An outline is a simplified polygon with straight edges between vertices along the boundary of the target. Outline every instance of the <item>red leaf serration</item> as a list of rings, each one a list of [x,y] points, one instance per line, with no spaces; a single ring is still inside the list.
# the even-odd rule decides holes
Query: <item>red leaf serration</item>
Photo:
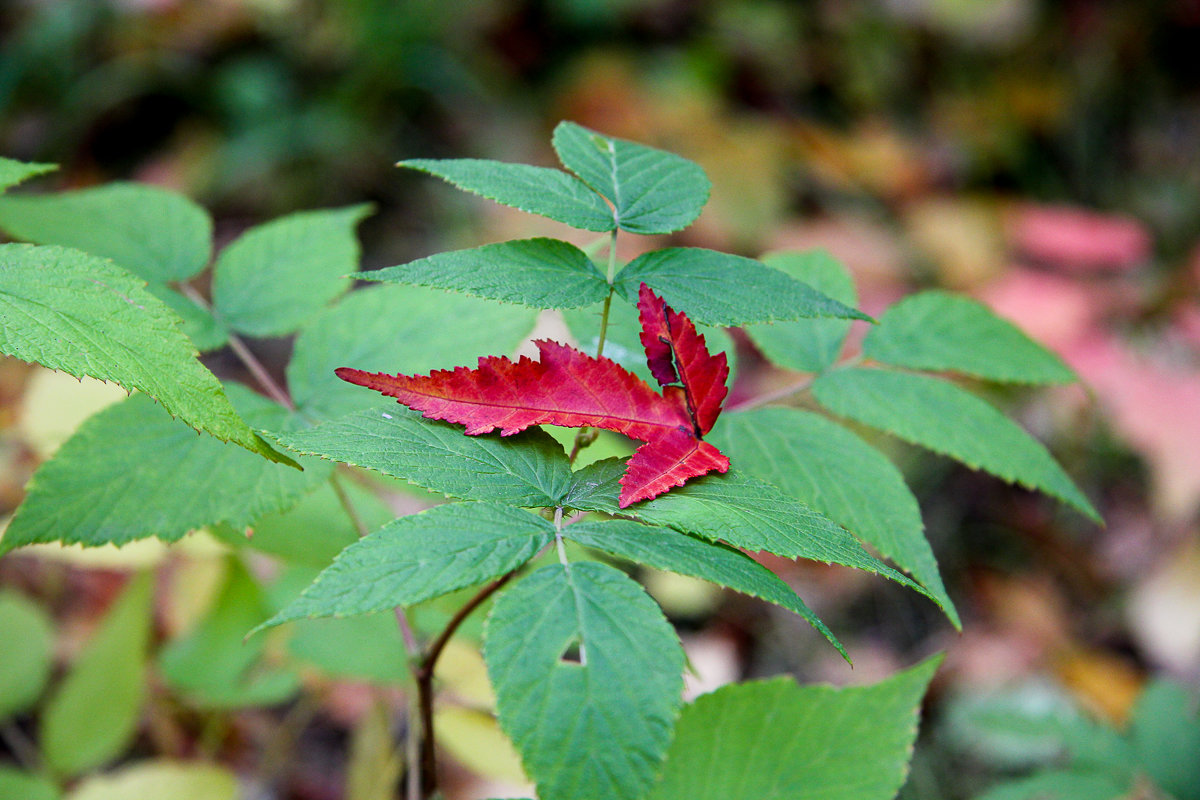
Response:
[[[669,308],[643,284],[639,305],[643,328],[642,338],[654,376],[663,384],[679,380],[682,386],[665,385],[661,395],[635,375],[606,357],[595,358],[567,345],[539,339],[539,361],[522,356],[517,362],[502,356],[481,357],[475,369],[436,370],[427,376],[390,375],[347,368],[335,370],[339,378],[383,393],[430,418],[466,425],[466,435],[479,435],[499,428],[503,437],[540,424],[609,429],[645,442],[629,461],[618,504],[623,508],[640,500],[652,498],[699,475],[728,469],[728,459],[700,437],[711,429],[726,393],[727,366],[724,353],[712,357],[688,317]]]
[[[682,384],[689,413],[695,424],[697,437],[709,433],[719,414],[727,391],[726,382],[729,372],[726,356],[723,352],[714,356],[709,352],[704,338],[685,314],[673,310],[644,283],[640,287],[638,306],[642,330],[640,338],[647,355],[649,369],[660,385]]]

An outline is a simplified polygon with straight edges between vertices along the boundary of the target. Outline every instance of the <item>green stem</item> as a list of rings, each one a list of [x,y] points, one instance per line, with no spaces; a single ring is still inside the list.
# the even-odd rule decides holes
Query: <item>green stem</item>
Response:
[[[555,534],[555,540],[559,561],[569,573],[570,566],[565,549],[564,541],[562,535],[563,519],[563,507],[559,506],[555,508],[554,516]]]
[[[601,323],[596,354],[597,359],[602,356],[607,333],[608,321],[613,291],[613,284],[616,270],[617,236],[617,230],[613,229],[610,237],[607,270],[607,281],[609,285],[609,291],[605,298],[601,318]]]
[[[609,286],[609,290],[604,300],[601,317],[601,321],[596,353],[596,357],[600,358],[603,354],[607,332],[617,260],[617,230],[615,227],[608,238],[607,282]],[[573,464],[580,451],[595,441],[597,433],[585,426],[578,430],[569,457],[569,463]]]
[[[271,398],[291,411],[296,412],[296,407],[289,395],[271,376],[260,360],[256,357],[243,340],[231,331],[228,337],[228,345],[238,359],[242,363]],[[186,282],[178,284],[179,291],[206,311],[212,311],[211,306],[195,288]]]

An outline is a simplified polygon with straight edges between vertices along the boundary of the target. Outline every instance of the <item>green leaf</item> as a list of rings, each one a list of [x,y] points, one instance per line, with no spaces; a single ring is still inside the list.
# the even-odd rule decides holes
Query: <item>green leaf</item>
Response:
[[[52,622],[42,608],[15,591],[0,591],[0,721],[33,705],[41,695],[50,676],[54,638]]]
[[[23,162],[3,157],[0,157],[0,193],[31,178],[57,170],[58,166],[53,164],[33,163]]]
[[[798,686],[790,677],[732,685],[703,696],[683,710],[660,779],[648,796],[649,800],[892,800],[904,782],[916,735],[921,698],[941,658],[935,658],[872,686],[837,689],[827,686]]]
[[[554,539],[554,526],[539,516],[523,510],[492,503],[456,503],[436,507],[394,520],[345,549],[296,600],[254,631],[302,618],[353,616],[419,602],[494,578],[521,566]]]
[[[621,229],[640,234],[659,234],[677,231],[691,224],[699,215],[711,192],[711,184],[700,167],[693,162],[677,155],[636,143],[603,135],[565,120],[556,127],[553,136],[553,145],[563,165],[580,177],[585,183],[611,201],[616,212],[617,222]]]
[[[1115,776],[1104,773],[1064,771],[1052,771],[1000,785],[978,796],[976,800],[1116,800],[1127,797],[1131,787],[1128,781],[1122,781]]]
[[[0,766],[0,797],[15,800],[60,800],[61,795],[55,784],[46,778],[4,766]],[[0,167],[4,166],[0,161]]]
[[[1054,354],[1032,340],[1013,324],[997,316],[987,307],[968,297],[933,290],[912,295],[889,308],[864,340],[863,354],[882,363],[917,369],[958,372],[993,381],[1036,384],[1068,383],[1076,380],[1075,374]]]
[[[829,519],[771,485],[733,469],[723,475],[713,474],[698,478],[653,499],[622,509],[617,506],[618,480],[625,465],[612,458],[574,472],[572,487],[562,501],[564,505],[578,509],[631,516],[655,525],[663,525],[711,540],[720,540],[735,546],[755,551],[765,551],[788,558],[803,558],[829,563],[835,563],[875,573],[927,594],[925,589],[866,553],[852,535]]]
[[[533,328],[538,312],[527,308],[504,305],[418,287],[386,285],[353,292],[319,315],[299,333],[287,375],[293,398],[305,414],[322,419],[337,417],[356,410],[381,406],[379,394],[344,382],[335,376],[334,369],[345,366],[364,370],[412,374],[458,365],[474,364],[480,355],[511,354]]]
[[[56,774],[70,776],[98,767],[120,755],[132,739],[137,729],[145,692],[145,664],[152,620],[153,574],[143,573],[134,578],[108,612],[101,624],[45,706],[41,719],[41,744],[47,763]]]
[[[227,769],[209,764],[161,759],[137,762],[110,773],[88,777],[73,791],[67,800],[156,800],[168,798],[172,800],[236,800],[240,796],[237,777]]]
[[[334,210],[309,211],[292,214],[253,228],[243,234],[221,252],[214,267],[213,302],[218,317],[233,329],[251,336],[279,336],[295,331],[336,297],[349,289],[359,265],[360,249],[355,233],[357,224],[371,212],[371,206],[363,204]]]
[[[401,478],[428,489],[466,500],[494,501],[522,507],[555,506],[571,482],[570,468],[561,446],[540,429],[502,438],[497,433],[474,436],[464,436],[462,426],[425,419],[419,413],[397,405],[359,412],[306,430],[278,435],[279,441],[295,452],[319,456]]]
[[[367,682],[380,685],[393,685],[409,681],[404,645],[393,611],[339,619],[331,618],[294,621],[287,648],[291,656],[315,667],[332,678]]]
[[[62,248],[9,244],[0,246],[0,352],[80,377],[86,375],[145,392],[160,402],[167,411],[195,429],[242,446],[272,460],[288,460],[270,448],[237,414],[216,378],[197,360],[193,344],[178,330],[179,318],[144,288],[144,283],[103,259]]]
[[[194,347],[202,353],[218,349],[228,342],[230,331],[222,322],[216,319],[210,311],[189,298],[162,284],[148,284],[146,289],[159,299],[179,317],[180,329],[191,341]]]
[[[756,260],[700,248],[669,248],[640,255],[619,273],[615,282],[616,292],[636,306],[640,284],[644,282],[661,295],[670,306],[686,313],[694,322],[714,325],[733,326],[762,322],[823,317],[871,320],[867,316]]]
[[[640,340],[641,327],[638,310],[633,306],[623,303],[611,303],[603,355],[631,371],[652,385],[657,383],[648,369],[645,351]],[[563,311],[563,316],[571,333],[575,337],[580,349],[589,354],[596,354],[602,309],[602,303],[586,308]],[[737,363],[736,347],[730,335],[722,328],[698,324],[697,331],[704,336],[710,352],[725,352],[730,369],[728,384],[732,385],[736,377]]]
[[[151,282],[184,281],[202,271],[210,259],[213,227],[211,219],[205,210],[182,195],[151,185],[132,183],[111,183],[100,187],[54,194],[0,198],[0,227],[12,237],[41,245],[57,245],[78,249],[94,256],[111,259],[119,266]]]
[[[443,160],[416,159],[399,162],[397,166],[418,170],[438,177],[461,189],[526,212],[544,216],[577,228],[599,232],[613,230],[615,226],[613,213],[601,197],[573,176],[556,169],[478,159],[447,159]]]
[[[410,263],[365,273],[361,277],[365,280],[426,286],[460,292],[480,297],[545,309],[572,308],[588,305],[604,299],[609,291],[607,281],[584,252],[568,243],[548,237],[503,242],[470,249],[439,253]]]
[[[957,628],[961,626],[956,610],[945,589],[933,553],[925,537],[919,506],[897,468],[875,449],[843,427],[811,412],[781,408],[767,408],[723,415],[708,438],[748,474],[776,486],[788,496],[805,503],[864,540],[911,575],[928,590]]]
[[[246,547],[275,556],[290,564],[325,568],[341,550],[360,539],[358,532],[330,483],[324,483],[285,511],[266,515],[254,522],[251,536],[224,524],[213,529],[225,543],[237,547]],[[350,500],[363,523],[371,530],[393,519],[395,514],[367,488],[352,482],[342,482],[342,489]]]
[[[240,530],[268,512],[282,511],[329,476],[333,465],[314,459],[306,460],[304,472],[269,462],[241,449],[196,434],[144,395],[134,395],[95,414],[33,475],[26,498],[0,540],[0,553],[25,544],[61,541],[92,546],[123,543],[152,536],[173,542],[195,528],[225,522]],[[228,388],[249,419],[265,426],[282,424],[287,413],[279,406],[233,383]]]
[[[499,722],[521,755],[526,773],[535,780],[542,800],[581,800],[599,797],[634,800],[645,795],[667,746],[680,701],[684,660],[677,636],[656,605],[633,580],[612,567],[594,562],[549,565],[527,576],[500,596],[487,620],[484,656],[496,694]],[[579,662],[563,659],[573,645],[578,647]]]
[[[849,320],[813,319],[790,322],[779,322],[746,327],[746,333],[768,360],[784,368],[805,372],[822,372],[836,361],[851,325]],[[823,249],[805,252],[781,252],[766,256],[761,260],[768,266],[778,270],[849,307],[855,306],[858,301],[852,278],[844,266]]]
[[[291,623],[287,649],[291,656],[319,670],[332,678],[365,681],[381,685],[393,685],[410,680],[404,646],[394,613],[390,611],[346,618],[304,619]],[[272,607],[277,610],[289,605],[317,576],[320,571],[307,567],[294,567],[287,570],[268,590]]]
[[[166,682],[198,708],[215,707],[267,705],[283,702],[298,689],[298,679],[293,675],[268,682],[268,687],[278,693],[263,693],[261,679],[262,671],[254,669],[262,657],[266,644],[266,638],[245,641],[248,632],[269,616],[270,611],[259,585],[235,557],[227,560],[225,581],[214,605],[194,629],[167,644],[159,654],[159,665]]]
[[[609,520],[596,522],[580,522],[563,527],[563,536],[580,544],[651,567],[703,579],[773,603],[799,614],[826,638],[849,660],[843,646],[789,586],[769,570],[740,551],[719,543],[709,542],[669,528],[644,525],[626,520]]]
[[[981,469],[1007,481],[1044,492],[1063,501],[1098,523],[1102,521],[1097,512],[1047,451],[1044,446],[986,402],[952,384],[932,377],[873,369],[843,369],[819,377],[812,387],[816,399],[831,411],[955,459],[974,469]]]
[[[1168,792],[1177,800],[1200,800],[1200,720],[1197,697],[1179,684],[1160,680],[1153,682],[1144,690],[1135,707],[1131,727],[1131,738],[1138,762],[1158,787]]]

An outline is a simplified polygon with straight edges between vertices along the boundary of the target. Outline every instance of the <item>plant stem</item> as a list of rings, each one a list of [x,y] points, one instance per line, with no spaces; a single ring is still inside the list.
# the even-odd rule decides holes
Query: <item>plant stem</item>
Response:
[[[274,380],[261,362],[252,352],[243,340],[230,331],[228,341],[228,345],[238,359],[247,369],[271,398],[291,411],[295,411],[296,407],[287,392]],[[178,284],[180,292],[206,311],[212,311],[211,306],[199,292],[189,284],[185,282]]]
[[[617,229],[613,228],[608,240],[607,282],[609,286],[609,290],[604,300],[601,316],[601,321],[596,353],[596,358],[600,358],[603,354],[605,344],[613,290],[613,282],[615,277],[617,258]],[[586,426],[578,429],[569,458],[569,463],[573,464],[580,450],[595,441],[595,436]]]
[[[420,755],[427,742],[432,743],[432,727],[425,728],[424,702],[420,698],[421,688],[418,680],[417,698],[410,692],[407,707],[407,731],[405,746],[406,800],[422,800],[422,777],[425,773]],[[420,649],[412,626],[402,606],[396,606],[394,612],[409,664],[416,665],[420,658]],[[330,485],[361,538],[367,535],[369,529],[355,508],[339,477],[336,473],[330,477]],[[419,715],[423,721],[416,722]]]
[[[747,410],[779,400],[809,388],[815,379],[814,377],[808,377],[793,384],[753,397],[725,409],[730,412]]]
[[[613,229],[610,237],[607,270],[607,281],[609,285],[609,291],[605,298],[601,318],[601,325],[598,340],[596,356],[598,359],[602,356],[607,333],[608,321],[613,289],[613,283],[615,276],[617,245],[617,230]]]
[[[0,725],[0,741],[4,742],[22,766],[32,772],[41,772],[44,767],[37,748],[17,726],[15,722],[10,720]]]
[[[467,617],[493,594],[509,582],[518,570],[512,570],[481,589],[463,606],[456,613],[439,635],[430,645],[415,672],[415,676],[418,692],[421,738],[419,763],[411,766],[419,768],[421,779],[419,783],[424,797],[430,797],[437,788],[436,769],[436,755],[434,746],[433,699],[433,677],[436,663],[448,642]]]
[[[559,506],[555,508],[554,518],[556,547],[560,563],[569,571],[570,567],[566,553],[565,546],[562,535],[562,527],[563,507]]]

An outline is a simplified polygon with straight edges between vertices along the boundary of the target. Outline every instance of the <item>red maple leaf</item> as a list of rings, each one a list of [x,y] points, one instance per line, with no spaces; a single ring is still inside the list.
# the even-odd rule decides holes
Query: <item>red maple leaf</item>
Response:
[[[391,375],[341,367],[335,372],[343,380],[381,392],[428,417],[465,425],[468,436],[499,429],[504,437],[538,424],[610,429],[645,442],[634,454],[621,481],[620,508],[658,495],[692,478],[713,471],[726,472],[730,462],[721,452],[700,438],[712,428],[725,397],[728,372],[725,354],[710,355],[704,340],[685,314],[672,310],[643,283],[638,305],[642,327],[641,337],[652,374],[664,387],[661,395],[631,372],[606,357],[593,357],[566,345],[546,340],[538,340],[539,361],[523,357],[516,361],[500,356],[480,357],[478,367],[435,371],[426,376]]]

